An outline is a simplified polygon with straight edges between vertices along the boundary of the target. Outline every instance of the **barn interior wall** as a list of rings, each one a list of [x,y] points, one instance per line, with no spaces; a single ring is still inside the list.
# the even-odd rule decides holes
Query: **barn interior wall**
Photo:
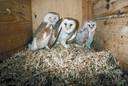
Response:
[[[127,69],[128,67],[128,52],[127,54],[128,48],[128,17],[127,15],[121,18],[118,16],[122,14],[127,14],[128,12],[128,1],[126,0],[109,0],[111,1],[109,6],[110,6],[109,9],[106,8],[107,4],[106,0],[95,0],[96,2],[95,1],[93,9],[94,15],[94,17],[99,17],[99,18],[103,16],[107,17],[108,16],[114,15],[118,15],[117,18],[110,18],[102,20],[97,20],[97,28],[95,36],[95,48],[98,49],[107,49],[111,50],[112,54],[116,56],[122,67]]]
[[[35,0],[32,0],[32,14],[33,26],[33,30],[37,30],[36,29],[40,24],[43,20],[43,18],[46,14],[48,12],[56,12],[60,14],[60,16],[64,18],[65,17],[71,17],[76,19],[79,20],[80,24],[82,21],[82,0],[37,0],[39,1]]]
[[[32,31],[32,26],[31,9],[31,0],[0,0],[0,60],[11,55],[13,51],[15,51],[20,48],[24,46],[27,43],[30,38]]]

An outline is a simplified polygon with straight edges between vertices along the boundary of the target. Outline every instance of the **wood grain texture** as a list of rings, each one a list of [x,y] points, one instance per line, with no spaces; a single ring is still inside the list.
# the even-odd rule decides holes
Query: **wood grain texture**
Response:
[[[93,12],[93,0],[82,0],[82,16],[83,14],[82,19],[83,23],[84,22],[88,20],[91,20],[93,16],[92,14]]]
[[[5,59],[3,58],[7,57],[13,53],[11,52],[15,53],[12,51],[17,51],[19,49],[24,47],[30,39],[32,31],[32,26],[31,9],[31,0],[0,0],[0,59]]]
[[[100,16],[98,17],[102,16],[106,16],[111,15],[116,13],[117,15],[119,12],[119,11],[124,13],[128,13],[128,0],[110,0],[109,5],[110,8],[108,9],[106,8],[107,4],[106,0],[100,0],[96,2],[94,2],[94,9],[93,9],[95,14],[93,15],[96,16]]]
[[[94,41],[95,47],[98,50],[99,49],[103,50],[104,49],[110,50],[113,54],[116,58],[117,56],[118,61],[119,61],[121,66],[123,67],[121,68],[128,69],[128,52],[127,54],[128,48],[128,18],[117,18],[115,19],[109,19],[102,21],[98,20],[100,21],[97,21],[97,27]]]
[[[94,13],[94,17],[108,16],[111,15],[118,15],[118,16],[122,14],[125,16],[123,17],[119,17],[111,19],[98,20],[97,22],[97,26],[95,38],[95,48],[98,49],[107,49],[111,50],[112,53],[116,56],[122,67],[122,68],[127,69],[128,69],[128,52],[127,54],[128,49],[128,16],[124,14],[128,13],[128,0],[110,0],[109,5],[110,3],[110,8],[108,9],[106,9],[106,0],[95,0],[93,1],[97,1],[93,3],[95,4],[94,5],[93,9]],[[126,26],[127,28],[125,28]]]
[[[35,30],[43,20],[43,18],[46,14],[48,12],[56,12],[60,14],[62,18],[63,17],[71,17],[76,19],[79,20],[80,24],[82,21],[82,0],[32,0],[32,12],[33,26],[33,30]]]

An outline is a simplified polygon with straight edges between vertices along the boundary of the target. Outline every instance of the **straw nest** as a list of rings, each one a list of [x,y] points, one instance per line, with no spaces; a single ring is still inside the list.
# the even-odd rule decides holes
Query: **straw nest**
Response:
[[[33,52],[26,49],[17,53],[9,59],[0,64],[0,85],[3,86],[114,86],[116,85],[121,86],[119,85],[124,86],[128,85],[127,80],[128,76],[123,76],[122,77],[123,73],[119,67],[117,62],[110,52],[104,51],[99,52],[89,51],[85,49],[80,48],[73,45],[70,47],[72,48],[66,49],[61,46],[55,47],[51,50],[47,50],[43,49],[38,51]]]

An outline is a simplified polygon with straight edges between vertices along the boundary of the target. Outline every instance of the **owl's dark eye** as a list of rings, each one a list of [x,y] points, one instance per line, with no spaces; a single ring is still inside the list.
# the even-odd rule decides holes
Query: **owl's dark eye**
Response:
[[[58,19],[56,18],[55,16],[54,20]]]
[[[88,26],[91,27],[90,23]]]
[[[64,23],[65,26],[67,26],[67,23]]]
[[[96,24],[91,25],[94,27],[95,25]]]
[[[71,28],[73,24],[70,24],[70,26]]]
[[[48,18],[51,19],[51,17]]]

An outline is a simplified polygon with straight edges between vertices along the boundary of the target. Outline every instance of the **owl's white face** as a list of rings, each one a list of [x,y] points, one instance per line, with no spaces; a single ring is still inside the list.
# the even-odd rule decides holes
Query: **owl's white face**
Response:
[[[44,18],[44,22],[50,24],[54,26],[57,22],[58,20],[59,22],[60,16],[56,13],[51,13],[53,12],[49,13],[51,12],[47,13],[45,17]]]
[[[67,30],[71,31],[69,30],[74,30],[76,27],[76,21],[72,19],[64,19],[61,24],[61,27],[66,30],[69,31]]]
[[[85,22],[87,23],[83,26],[89,28],[91,30],[96,29],[96,22],[92,21],[88,21],[90,22]]]

